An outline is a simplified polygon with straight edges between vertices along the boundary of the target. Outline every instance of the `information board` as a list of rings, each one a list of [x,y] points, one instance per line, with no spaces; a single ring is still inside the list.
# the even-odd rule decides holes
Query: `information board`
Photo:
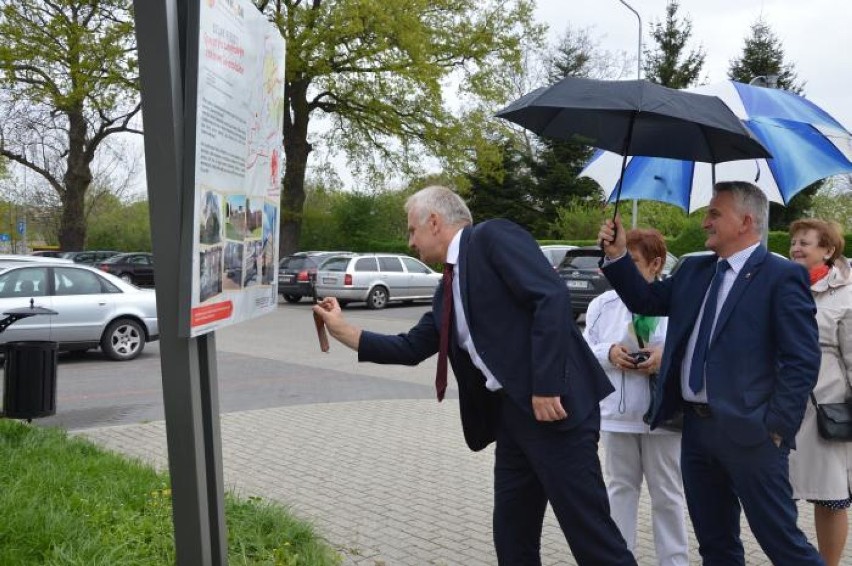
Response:
[[[274,311],[277,304],[277,271],[281,180],[285,45],[280,33],[248,0],[201,0],[200,8],[195,133],[193,243],[189,335],[194,336]]]

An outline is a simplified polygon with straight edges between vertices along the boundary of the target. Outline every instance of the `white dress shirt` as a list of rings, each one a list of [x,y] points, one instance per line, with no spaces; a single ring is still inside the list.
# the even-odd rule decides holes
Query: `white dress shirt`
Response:
[[[703,379],[704,387],[694,394],[689,386],[689,374],[699,328],[707,298],[708,287],[694,326],[688,342],[681,366],[681,387],[683,399],[692,402],[707,403],[707,380]],[[712,338],[717,318],[732,287],[738,275],[751,255],[760,244],[757,243],[726,258],[730,267],[725,273],[719,289],[719,295],[717,301],[716,310],[710,335]]]
[[[459,230],[452,239],[447,252],[446,263],[453,264],[453,308],[457,342],[469,355],[473,363],[483,374],[486,378],[485,387],[492,391],[498,391],[502,386],[477,353],[465,316],[459,281],[459,267],[458,263],[460,242],[462,230]]]

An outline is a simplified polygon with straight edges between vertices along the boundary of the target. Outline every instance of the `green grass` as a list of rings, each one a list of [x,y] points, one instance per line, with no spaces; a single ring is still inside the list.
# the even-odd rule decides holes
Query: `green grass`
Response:
[[[105,451],[82,439],[70,438],[61,430],[40,428],[0,419],[0,564],[20,564],[100,566],[167,565],[175,564],[169,478],[142,464]],[[340,558],[307,524],[294,518],[282,507],[256,498],[242,500],[226,493],[226,518],[229,542],[229,563],[233,565],[320,566],[339,564]]]

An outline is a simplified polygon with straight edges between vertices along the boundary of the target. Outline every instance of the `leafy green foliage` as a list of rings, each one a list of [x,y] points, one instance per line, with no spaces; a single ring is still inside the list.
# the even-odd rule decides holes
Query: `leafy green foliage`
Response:
[[[852,192],[849,179],[843,184],[836,178],[830,181],[825,188],[821,190],[812,198],[810,215],[823,219],[836,221],[847,231],[852,232]],[[851,249],[847,248],[847,253],[852,253]]]
[[[656,45],[653,49],[645,49],[644,73],[647,80],[672,88],[680,89],[692,86],[698,79],[705,62],[706,54],[702,46],[685,54],[686,46],[692,34],[692,21],[687,17],[680,21],[676,15],[680,4],[675,0],[671,0],[667,5],[665,23],[657,21],[651,24],[651,37]]]
[[[148,201],[123,202],[113,195],[106,192],[99,200],[89,215],[86,249],[93,249],[123,251],[151,251],[151,234]]]
[[[303,216],[303,250],[389,251],[407,253],[407,220],[403,208],[405,199],[410,194],[409,190],[388,190],[368,192],[349,192],[333,190],[317,183],[308,189]]]
[[[354,170],[378,174],[389,166],[408,173],[425,154],[437,157],[447,170],[460,170],[469,164],[472,149],[478,146],[490,113],[476,107],[479,102],[503,102],[510,87],[508,70],[518,67],[522,52],[521,40],[541,37],[544,30],[533,22],[533,0],[409,0],[401,3],[384,0],[315,0],[311,2],[278,2],[255,0],[255,4],[279,27],[287,45],[286,62],[284,144],[286,158],[282,194],[282,252],[298,249],[305,194],[306,165],[314,142],[345,153]],[[451,111],[443,102],[443,85],[456,81],[467,108],[461,113]],[[322,140],[309,140],[311,121],[319,111],[331,120],[332,128]]]
[[[133,566],[171,565],[175,563],[172,522],[171,493],[167,477],[140,463],[106,452],[83,440],[68,438],[61,430],[40,428],[0,419],[0,506],[4,511],[0,525],[0,564],[80,565],[109,566],[118,564]],[[315,535],[310,526],[293,518],[281,507],[253,498],[246,501],[227,494],[225,512],[229,536],[229,560],[231,564],[249,565],[322,566],[339,564],[339,558]]]
[[[564,207],[559,208],[557,212],[557,218],[552,227],[551,232],[557,235],[560,239],[569,240],[585,239],[594,240],[604,219],[606,218],[607,212],[599,203],[576,201]]]
[[[0,81],[5,96],[0,101],[4,117],[0,124],[0,155],[25,167],[42,177],[61,200],[62,210],[59,240],[65,250],[82,249],[86,234],[84,211],[86,193],[93,179],[92,164],[99,147],[109,135],[120,132],[138,132],[129,124],[140,109],[137,93],[137,65],[131,8],[132,0],[66,0],[51,2],[40,0],[0,0]]]

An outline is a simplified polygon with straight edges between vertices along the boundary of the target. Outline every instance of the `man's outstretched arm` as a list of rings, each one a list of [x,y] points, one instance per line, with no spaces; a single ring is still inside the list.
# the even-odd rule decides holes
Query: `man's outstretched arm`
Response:
[[[314,313],[321,317],[331,336],[343,344],[357,352],[361,336],[361,329],[347,322],[344,318],[338,301],[332,297],[326,297],[312,308]]]

